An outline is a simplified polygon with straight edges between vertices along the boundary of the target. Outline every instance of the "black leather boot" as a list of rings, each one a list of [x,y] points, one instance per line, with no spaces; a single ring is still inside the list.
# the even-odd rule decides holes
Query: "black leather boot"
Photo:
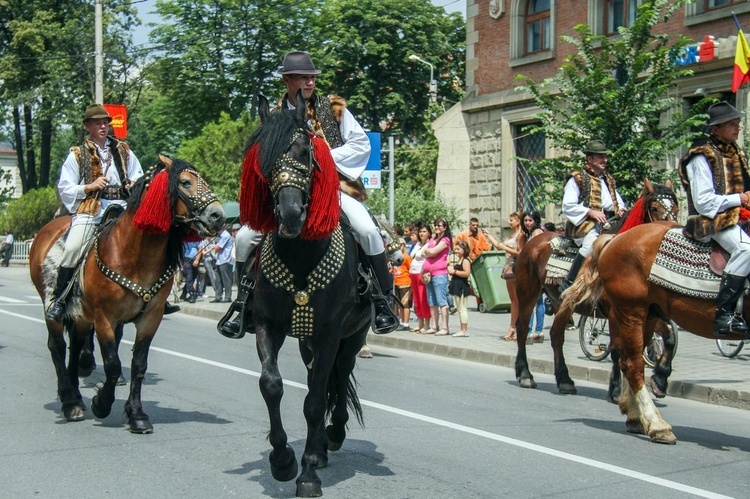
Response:
[[[164,311],[164,315],[168,315],[174,313],[175,313],[181,310],[181,307],[177,305],[172,304],[168,301],[165,302]]]
[[[562,282],[559,287],[559,290],[561,294],[569,287],[570,287],[575,280],[585,259],[586,258],[579,253],[577,253],[571,265],[568,275]]]
[[[377,334],[387,334],[392,332],[397,329],[400,323],[399,319],[394,313],[389,300],[393,287],[393,279],[392,275],[389,271],[385,252],[373,256],[365,255],[373,276],[377,282],[373,294],[372,298],[375,309],[375,317],[373,327],[373,331]]]
[[[748,331],[748,326],[741,316],[735,315],[735,311],[738,300],[744,290],[744,285],[746,280],[746,276],[740,276],[724,273],[722,277],[717,300],[717,304],[714,322],[714,336],[720,337],[735,333],[746,334]]]
[[[64,294],[75,272],[75,268],[60,267],[58,272],[56,284],[51,301],[52,302],[45,315],[45,319],[59,323],[62,323],[65,313],[65,301],[66,297]]]
[[[254,294],[254,276],[248,272],[252,272],[252,268],[244,269],[245,262],[237,261],[237,267],[243,269],[239,280],[238,295],[223,318],[217,323],[217,329],[220,334],[231,339],[241,339],[247,332],[254,333],[254,327],[252,317],[252,310]],[[229,320],[235,313],[237,315],[231,320]]]

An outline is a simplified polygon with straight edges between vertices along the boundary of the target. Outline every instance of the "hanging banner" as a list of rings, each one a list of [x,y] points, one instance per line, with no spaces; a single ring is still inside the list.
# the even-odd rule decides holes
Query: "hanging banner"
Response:
[[[378,189],[382,188],[381,181],[381,134],[377,132],[366,132],[371,144],[371,153],[366,168],[361,176],[364,186],[368,189]]]
[[[127,139],[127,107],[123,104],[104,104],[104,107],[112,118],[111,126],[114,128],[114,134],[117,139]]]

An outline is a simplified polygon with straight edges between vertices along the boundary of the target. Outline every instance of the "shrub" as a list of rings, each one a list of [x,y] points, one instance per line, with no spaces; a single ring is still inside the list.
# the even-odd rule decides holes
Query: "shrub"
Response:
[[[21,197],[8,203],[5,209],[0,215],[0,230],[12,232],[16,240],[22,240],[31,238],[47,223],[54,218],[55,212],[58,206],[58,201],[55,189],[50,186],[29,191]]]

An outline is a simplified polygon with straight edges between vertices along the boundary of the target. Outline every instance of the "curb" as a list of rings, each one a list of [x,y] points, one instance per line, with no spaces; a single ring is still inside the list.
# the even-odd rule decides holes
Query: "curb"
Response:
[[[495,353],[463,347],[426,342],[386,335],[376,335],[370,332],[367,337],[367,344],[468,361],[515,369],[515,355],[504,353]],[[700,384],[674,380],[669,382],[667,393],[669,397],[681,398],[711,404],[746,410],[750,410],[750,392],[719,388]],[[568,364],[569,374],[572,379],[586,381],[605,385],[609,384],[610,370],[598,367],[594,364],[590,367]],[[215,311],[180,303],[182,313],[218,321],[224,316],[224,311]],[[541,374],[554,375],[554,364],[552,360],[529,358],[529,367],[533,374]]]

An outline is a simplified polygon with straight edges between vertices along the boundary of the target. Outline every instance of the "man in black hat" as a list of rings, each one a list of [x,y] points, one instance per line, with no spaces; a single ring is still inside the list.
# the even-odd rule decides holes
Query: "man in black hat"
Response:
[[[361,202],[368,197],[359,178],[366,166],[371,152],[370,142],[364,130],[347,108],[345,99],[337,96],[321,97],[315,91],[316,78],[321,72],[314,64],[308,52],[302,51],[292,51],[285,54],[282,65],[281,74],[287,90],[279,103],[279,107],[293,109],[299,90],[307,103],[307,115],[314,132],[325,139],[331,148],[331,153],[336,165],[342,185],[341,208],[348,218],[353,231],[353,236],[362,248],[365,258],[379,284],[383,295],[374,295],[375,315],[373,330],[378,334],[390,333],[399,326],[399,319],[393,312],[386,297],[392,293],[394,279],[389,271],[384,245],[378,228],[373,221],[367,209]],[[218,327],[221,334],[233,338],[240,338],[245,334],[239,330],[239,317]],[[252,302],[252,287],[241,283],[239,300],[245,297],[245,304]]]
[[[733,106],[725,101],[713,105],[708,109],[710,134],[707,143],[692,148],[680,164],[681,179],[687,193],[689,218],[683,231],[686,236],[702,241],[714,240],[730,254],[720,284],[714,323],[714,335],[721,337],[733,332],[747,335],[748,327],[741,315],[735,315],[736,304],[743,291],[746,279],[750,272],[750,236],[738,225],[741,207],[750,208],[750,173],[745,155],[736,142],[741,129],[740,120],[742,114]]]
[[[111,204],[119,204],[125,207],[129,186],[144,174],[136,156],[125,143],[107,135],[112,118],[102,104],[92,104],[84,111],[83,126],[89,132],[82,145],[73,147],[62,166],[58,186],[61,201],[73,216],[69,233],[65,241],[55,288],[45,318],[61,324],[65,313],[65,292],[85,248],[95,233],[96,226],[100,223],[105,209]]]
[[[586,257],[591,253],[595,240],[599,236],[601,226],[614,216],[621,217],[625,211],[625,204],[617,190],[615,180],[606,170],[609,151],[602,140],[590,140],[586,145],[584,151],[586,163],[581,171],[575,171],[569,176],[564,189],[562,212],[568,220],[569,232],[580,247],[567,276],[560,285],[561,292],[568,288],[575,279]]]

